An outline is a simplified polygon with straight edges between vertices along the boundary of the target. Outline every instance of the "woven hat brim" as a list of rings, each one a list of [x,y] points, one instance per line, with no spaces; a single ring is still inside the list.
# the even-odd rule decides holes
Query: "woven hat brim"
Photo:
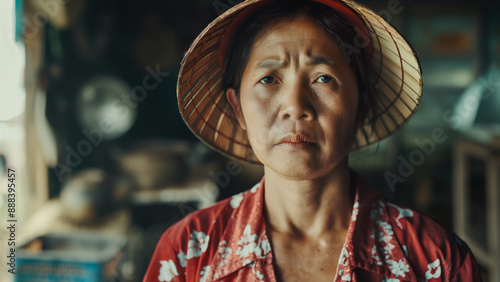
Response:
[[[252,163],[260,163],[250,145],[245,131],[239,126],[234,113],[226,98],[221,84],[223,71],[219,62],[219,47],[227,27],[242,9],[260,0],[249,0],[241,3],[231,8],[209,24],[195,40],[185,54],[181,64],[177,86],[177,96],[179,108],[182,117],[192,132],[210,147],[227,156]],[[368,66],[368,76],[374,88],[376,99],[376,116],[370,115],[362,126],[358,128],[351,151],[356,151],[378,142],[399,129],[411,118],[419,106],[422,93],[422,81],[421,68],[415,52],[401,34],[381,17],[363,5],[350,1],[341,1],[359,14],[366,26],[370,35],[373,47],[372,58]]]

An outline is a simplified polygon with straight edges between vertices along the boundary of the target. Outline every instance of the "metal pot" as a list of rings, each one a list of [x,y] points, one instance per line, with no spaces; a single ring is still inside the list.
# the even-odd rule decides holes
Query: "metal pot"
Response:
[[[140,189],[159,189],[178,184],[185,180],[190,171],[186,161],[188,155],[191,149],[191,145],[186,141],[162,140],[147,140],[123,145],[115,149],[113,153],[118,169],[123,173],[132,177],[135,181]]]

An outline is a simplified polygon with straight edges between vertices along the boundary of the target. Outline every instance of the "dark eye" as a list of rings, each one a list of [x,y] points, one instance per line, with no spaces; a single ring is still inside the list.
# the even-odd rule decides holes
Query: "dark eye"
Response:
[[[317,82],[324,83],[329,83],[333,81],[333,78],[329,76],[325,75],[322,76],[317,79]]]
[[[263,78],[260,81],[260,83],[265,84],[271,84],[276,82],[276,79],[274,77],[270,76],[267,76]]]

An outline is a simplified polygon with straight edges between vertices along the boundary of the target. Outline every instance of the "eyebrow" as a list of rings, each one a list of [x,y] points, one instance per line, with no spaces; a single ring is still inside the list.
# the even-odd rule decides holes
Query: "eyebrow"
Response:
[[[314,65],[325,64],[331,67],[335,67],[336,65],[333,61],[325,57],[313,57],[311,60],[307,61],[306,65]]]
[[[284,62],[279,60],[273,59],[267,59],[262,61],[256,66],[259,68],[279,68]]]
[[[313,57],[313,58],[307,61],[305,65],[316,65],[325,64],[331,67],[335,67],[336,65],[333,61],[325,57]],[[274,59],[267,59],[262,61],[256,66],[259,68],[278,68],[282,66],[284,62],[280,60]]]

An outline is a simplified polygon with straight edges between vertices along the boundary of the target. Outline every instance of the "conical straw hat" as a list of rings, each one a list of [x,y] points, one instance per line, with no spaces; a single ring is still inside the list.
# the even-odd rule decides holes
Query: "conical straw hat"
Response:
[[[208,25],[194,41],[184,56],[179,74],[177,86],[177,96],[180,113],[188,126],[195,135],[212,148],[227,156],[253,163],[260,163],[251,148],[245,131],[240,127],[222,88],[222,78],[223,70],[220,59],[221,43],[229,31],[231,22],[240,13],[253,5],[257,6],[262,4],[263,0],[247,0],[233,7],[221,15]],[[351,151],[356,151],[377,142],[393,133],[407,122],[419,106],[422,90],[422,81],[421,70],[417,56],[409,44],[397,30],[370,9],[353,1],[333,0],[312,0],[339,8],[339,3],[343,8],[348,7],[359,15],[371,39],[370,60],[368,64],[368,76],[375,92],[376,115],[371,121],[367,118],[364,125],[358,129]]]

